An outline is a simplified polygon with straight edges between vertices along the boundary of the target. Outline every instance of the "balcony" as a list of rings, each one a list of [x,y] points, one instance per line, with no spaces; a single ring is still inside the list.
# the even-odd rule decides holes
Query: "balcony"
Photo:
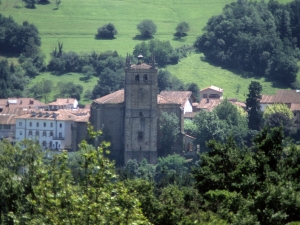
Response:
[[[66,138],[62,137],[53,137],[52,140],[64,140]]]

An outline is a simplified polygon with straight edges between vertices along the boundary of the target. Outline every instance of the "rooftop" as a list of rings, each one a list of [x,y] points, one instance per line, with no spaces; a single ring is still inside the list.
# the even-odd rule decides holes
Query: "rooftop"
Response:
[[[212,85],[210,87],[206,87],[206,88],[200,90],[200,92],[211,89],[212,90],[218,91],[219,92],[223,92],[223,89]]]
[[[160,92],[160,95],[176,103],[181,105],[183,108],[186,102],[191,96],[192,92],[190,91],[164,91]]]

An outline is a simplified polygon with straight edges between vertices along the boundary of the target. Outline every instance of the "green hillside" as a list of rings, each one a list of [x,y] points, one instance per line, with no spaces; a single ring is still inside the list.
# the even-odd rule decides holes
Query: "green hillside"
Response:
[[[156,23],[157,27],[156,39],[165,40],[169,40],[174,47],[180,46],[186,44],[192,44],[197,36],[201,34],[203,28],[210,17],[220,13],[225,4],[230,3],[230,0],[187,0],[183,1],[175,0],[94,0],[61,0],[61,3],[57,11],[53,0],[47,5],[36,5],[36,9],[27,9],[21,0],[2,0],[2,5],[0,5],[0,12],[4,15],[13,17],[15,21],[20,23],[25,20],[35,24],[39,30],[42,41],[42,50],[49,60],[49,54],[55,46],[57,41],[63,42],[65,51],[71,50],[80,53],[95,51],[100,52],[107,50],[117,50],[119,54],[124,55],[132,52],[134,46],[142,41],[137,38],[138,33],[136,26],[139,22],[145,19],[151,19]],[[204,61],[199,60],[201,55],[194,54],[184,59],[177,65],[167,67],[171,72],[185,82],[195,82],[202,88],[211,84],[220,86],[225,89],[225,94],[229,97],[237,97],[243,101],[249,83],[252,78],[245,78],[228,71],[211,65]],[[118,34],[114,40],[97,40],[93,37],[97,33],[97,28],[108,22],[112,22],[116,27]],[[181,41],[173,40],[176,25],[181,21],[185,21],[189,23],[191,29],[188,36]],[[272,85],[261,80],[265,93],[273,93],[276,91]],[[91,88],[83,83],[86,90]],[[73,82],[81,83],[78,78]],[[241,87],[237,93],[237,86]],[[279,2],[287,2],[287,0],[282,0]],[[43,76],[49,76],[48,73]],[[59,78],[63,79],[64,75]]]

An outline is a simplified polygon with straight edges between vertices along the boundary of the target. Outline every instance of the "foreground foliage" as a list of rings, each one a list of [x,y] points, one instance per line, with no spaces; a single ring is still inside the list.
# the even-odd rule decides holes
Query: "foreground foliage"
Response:
[[[0,223],[3,224],[150,224],[143,215],[140,206],[139,200],[135,197],[135,193],[130,193],[124,184],[116,179],[114,164],[104,157],[104,152],[108,145],[104,143],[96,149],[84,142],[80,144],[80,160],[77,161],[76,167],[78,171],[76,179],[74,177],[68,162],[68,156],[67,152],[57,155],[53,155],[46,161],[42,159],[43,154],[39,145],[31,141],[26,140],[20,143],[22,147],[16,146],[12,146],[6,142],[0,142],[0,175],[1,179],[0,196]]]

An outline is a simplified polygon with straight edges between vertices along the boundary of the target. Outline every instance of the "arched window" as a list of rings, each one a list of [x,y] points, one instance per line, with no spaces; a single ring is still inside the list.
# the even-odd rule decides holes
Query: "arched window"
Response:
[[[139,79],[139,74],[136,74],[135,77],[135,81],[137,81],[138,83]]]
[[[145,82],[148,81],[148,76],[149,75],[145,74],[143,75],[143,79]]]

